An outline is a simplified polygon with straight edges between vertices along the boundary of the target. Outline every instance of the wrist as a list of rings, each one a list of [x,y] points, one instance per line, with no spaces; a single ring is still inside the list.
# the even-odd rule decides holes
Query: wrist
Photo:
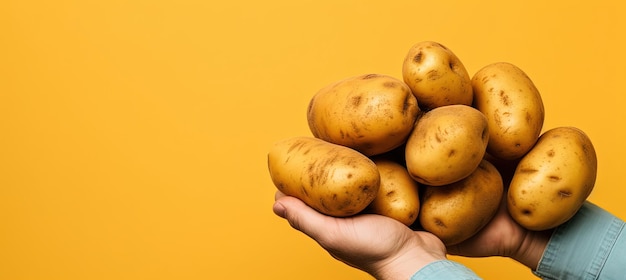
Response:
[[[415,273],[425,267],[429,264],[438,261],[447,259],[445,257],[441,258],[431,256],[417,255],[412,257],[406,256],[397,258],[380,265],[371,275],[380,280],[410,279]]]
[[[546,248],[552,234],[554,230],[538,231],[532,231],[528,230],[525,235],[522,242],[519,247],[510,257],[529,268],[532,270],[536,270]]]
[[[431,263],[442,260],[446,260],[445,247],[439,242],[426,243],[408,244],[397,254],[378,263],[370,274],[377,279],[381,280],[410,279],[415,273]],[[421,240],[422,242],[428,240]]]

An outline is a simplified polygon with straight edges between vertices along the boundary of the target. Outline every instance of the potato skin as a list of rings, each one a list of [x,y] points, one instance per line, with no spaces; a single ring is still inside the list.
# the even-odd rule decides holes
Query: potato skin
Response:
[[[268,154],[268,167],[271,178],[277,189],[287,195],[297,197],[313,208],[322,213],[332,216],[341,217],[350,216],[358,213],[367,207],[375,197],[380,186],[380,175],[376,166],[373,161],[364,155],[352,149],[315,138],[302,136],[289,138],[276,142],[271,148]]]
[[[377,196],[367,208],[365,212],[379,214],[395,219],[408,226],[412,225],[418,217],[420,205],[419,196],[419,186],[417,182],[412,179],[403,165],[388,159],[380,158],[373,159],[378,169],[381,177],[380,187]]]
[[[471,175],[460,181],[444,186],[435,187],[431,186],[424,186],[422,205],[420,211],[419,221],[423,228],[439,237],[447,246],[457,244],[471,237],[486,225],[496,214],[503,196],[503,182],[500,174],[494,165],[484,159]]]
[[[352,148],[368,156],[378,155],[389,151],[403,144],[408,136],[420,111],[417,101],[406,84],[399,80],[390,76],[377,74],[368,74],[348,78],[329,85],[319,90],[310,101],[307,112],[307,118],[310,130],[314,136],[329,142]]]
[[[411,89],[421,107],[425,110],[429,110],[440,106],[460,104],[467,105],[471,105],[473,98],[470,77],[465,67],[459,58],[449,49],[439,43],[431,41],[424,41],[415,44],[411,47],[405,57],[402,67],[403,80]]]
[[[467,105],[449,105],[439,107],[427,112],[419,117],[413,130],[407,141],[405,149],[405,157],[407,169],[413,178],[419,183],[432,186],[441,186],[461,180],[471,174],[481,161],[485,153],[489,137],[487,121],[484,115],[479,111]]]
[[[507,195],[507,205],[510,214],[519,224],[528,229],[538,231],[554,228],[570,219],[580,208],[591,192],[595,183],[597,171],[597,157],[592,142],[582,130],[574,127],[557,127],[543,133],[531,151],[521,159],[514,173]]]
[[[541,132],[545,115],[543,103],[540,93],[530,78],[518,67],[510,63],[498,62],[486,66],[476,72],[471,81],[474,95],[474,101],[473,106],[483,113],[488,119],[490,135],[487,151],[495,157],[507,160],[519,159],[532,148]]]

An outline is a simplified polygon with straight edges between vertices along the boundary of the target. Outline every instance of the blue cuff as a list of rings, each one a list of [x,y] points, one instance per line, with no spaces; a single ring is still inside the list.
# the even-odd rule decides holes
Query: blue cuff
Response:
[[[547,246],[534,274],[544,279],[623,279],[626,265],[626,239],[623,221],[589,202],[585,202],[575,216],[567,222],[556,228]]]
[[[461,264],[453,261],[447,260],[439,260],[431,263],[425,266],[414,274],[409,280],[447,280],[452,279],[475,280],[480,280],[481,278],[477,276],[474,272],[469,269]]]

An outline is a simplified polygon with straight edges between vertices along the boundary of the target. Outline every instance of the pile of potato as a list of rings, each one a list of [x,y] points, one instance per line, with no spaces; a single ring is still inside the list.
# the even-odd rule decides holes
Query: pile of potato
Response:
[[[457,244],[471,237],[490,221],[501,206],[506,207],[512,218],[525,228],[538,231],[553,228],[567,221],[578,211],[594,187],[597,170],[597,160],[594,148],[588,136],[578,128],[569,126],[552,128],[542,133],[545,112],[540,93],[529,77],[514,64],[501,62],[486,65],[471,77],[460,60],[451,50],[436,42],[424,41],[411,46],[402,65],[402,80],[383,74],[369,74],[346,78],[322,88],[312,98],[307,109],[307,117],[312,136],[302,136],[285,139],[274,144],[268,153],[268,167],[272,181],[281,192],[298,198],[321,213],[337,217],[345,217],[361,213],[373,213],[388,216],[413,228],[424,229],[436,235],[447,245]]]

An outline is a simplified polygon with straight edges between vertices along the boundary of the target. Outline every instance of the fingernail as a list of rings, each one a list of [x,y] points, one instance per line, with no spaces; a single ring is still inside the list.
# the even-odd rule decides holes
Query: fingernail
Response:
[[[273,206],[273,211],[274,213],[282,218],[285,218],[285,208],[283,204],[279,202],[275,202]]]

